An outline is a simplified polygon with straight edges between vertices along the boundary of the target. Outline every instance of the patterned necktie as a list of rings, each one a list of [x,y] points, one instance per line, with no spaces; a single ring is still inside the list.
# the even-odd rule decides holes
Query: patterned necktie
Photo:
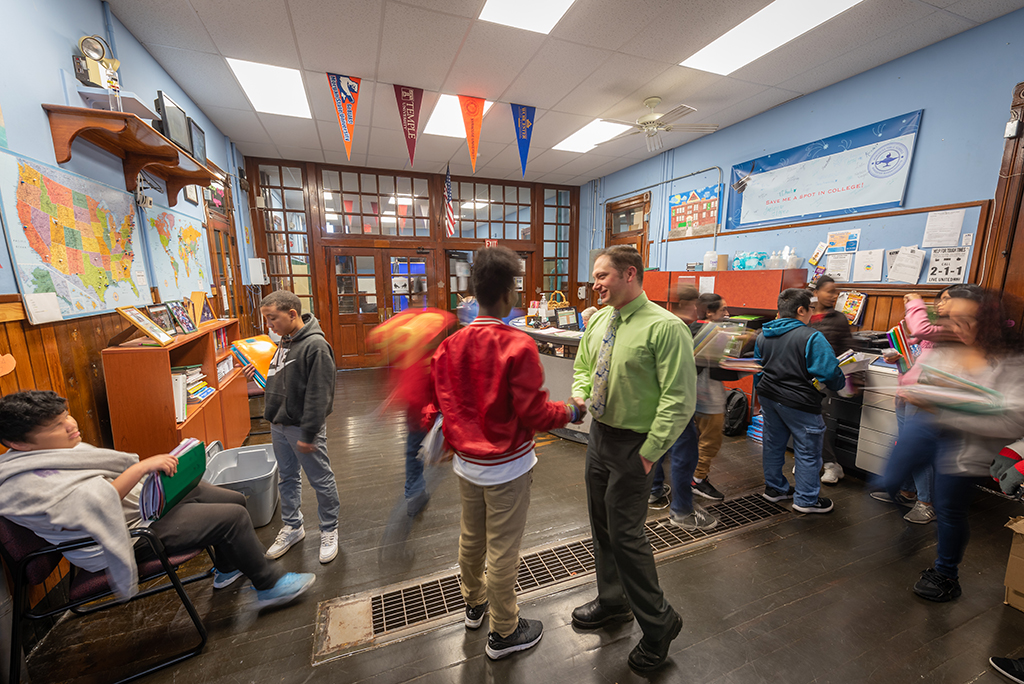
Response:
[[[595,418],[600,418],[604,413],[606,408],[607,392],[607,386],[610,367],[610,360],[617,330],[621,320],[620,311],[617,309],[612,312],[611,320],[603,338],[596,365],[591,400],[590,410]]]

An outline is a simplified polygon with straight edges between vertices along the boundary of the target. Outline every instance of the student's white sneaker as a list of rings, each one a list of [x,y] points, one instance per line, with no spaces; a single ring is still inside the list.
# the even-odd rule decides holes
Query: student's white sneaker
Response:
[[[330,562],[338,555],[338,529],[328,532],[321,532],[321,542],[319,554],[319,561],[323,564]]]
[[[832,485],[837,484],[844,476],[844,472],[841,466],[837,463],[824,463],[823,470],[820,480],[822,483]]]
[[[272,545],[266,550],[265,557],[269,559],[277,559],[286,553],[293,545],[305,538],[304,528],[301,527],[295,528],[288,526],[283,526]]]

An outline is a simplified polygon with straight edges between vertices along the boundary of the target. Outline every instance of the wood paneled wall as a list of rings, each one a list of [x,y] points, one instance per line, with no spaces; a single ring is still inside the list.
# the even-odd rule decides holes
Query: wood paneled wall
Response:
[[[108,345],[108,341],[130,325],[119,314],[115,313],[32,326],[24,316],[19,297],[3,296],[0,300],[0,354],[12,354],[17,362],[16,370],[0,379],[0,394],[29,389],[52,390],[67,398],[70,412],[78,421],[83,440],[93,445],[111,447],[113,444],[100,351]]]

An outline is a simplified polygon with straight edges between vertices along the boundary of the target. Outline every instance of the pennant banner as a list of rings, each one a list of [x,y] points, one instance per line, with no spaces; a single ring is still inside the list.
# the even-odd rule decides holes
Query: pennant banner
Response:
[[[356,114],[361,79],[342,75],[326,73],[331,90],[348,159],[351,160],[351,147],[354,130],[354,121]]]
[[[404,135],[409,152],[410,164],[414,166],[414,158],[418,129],[418,121],[423,93],[422,89],[402,86],[395,84],[394,89]]]
[[[511,105],[517,140],[523,176],[525,177],[525,171],[527,166],[530,143],[532,135],[532,130],[536,109],[535,107],[513,104]]]
[[[459,95],[459,99],[463,117],[473,172],[475,171],[485,100],[481,98]]]

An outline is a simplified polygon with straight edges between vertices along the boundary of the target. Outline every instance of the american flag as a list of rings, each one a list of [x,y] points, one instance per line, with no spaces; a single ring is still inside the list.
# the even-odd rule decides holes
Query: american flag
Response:
[[[445,195],[445,225],[447,238],[455,236],[455,220],[453,208],[450,168],[446,166]]]

